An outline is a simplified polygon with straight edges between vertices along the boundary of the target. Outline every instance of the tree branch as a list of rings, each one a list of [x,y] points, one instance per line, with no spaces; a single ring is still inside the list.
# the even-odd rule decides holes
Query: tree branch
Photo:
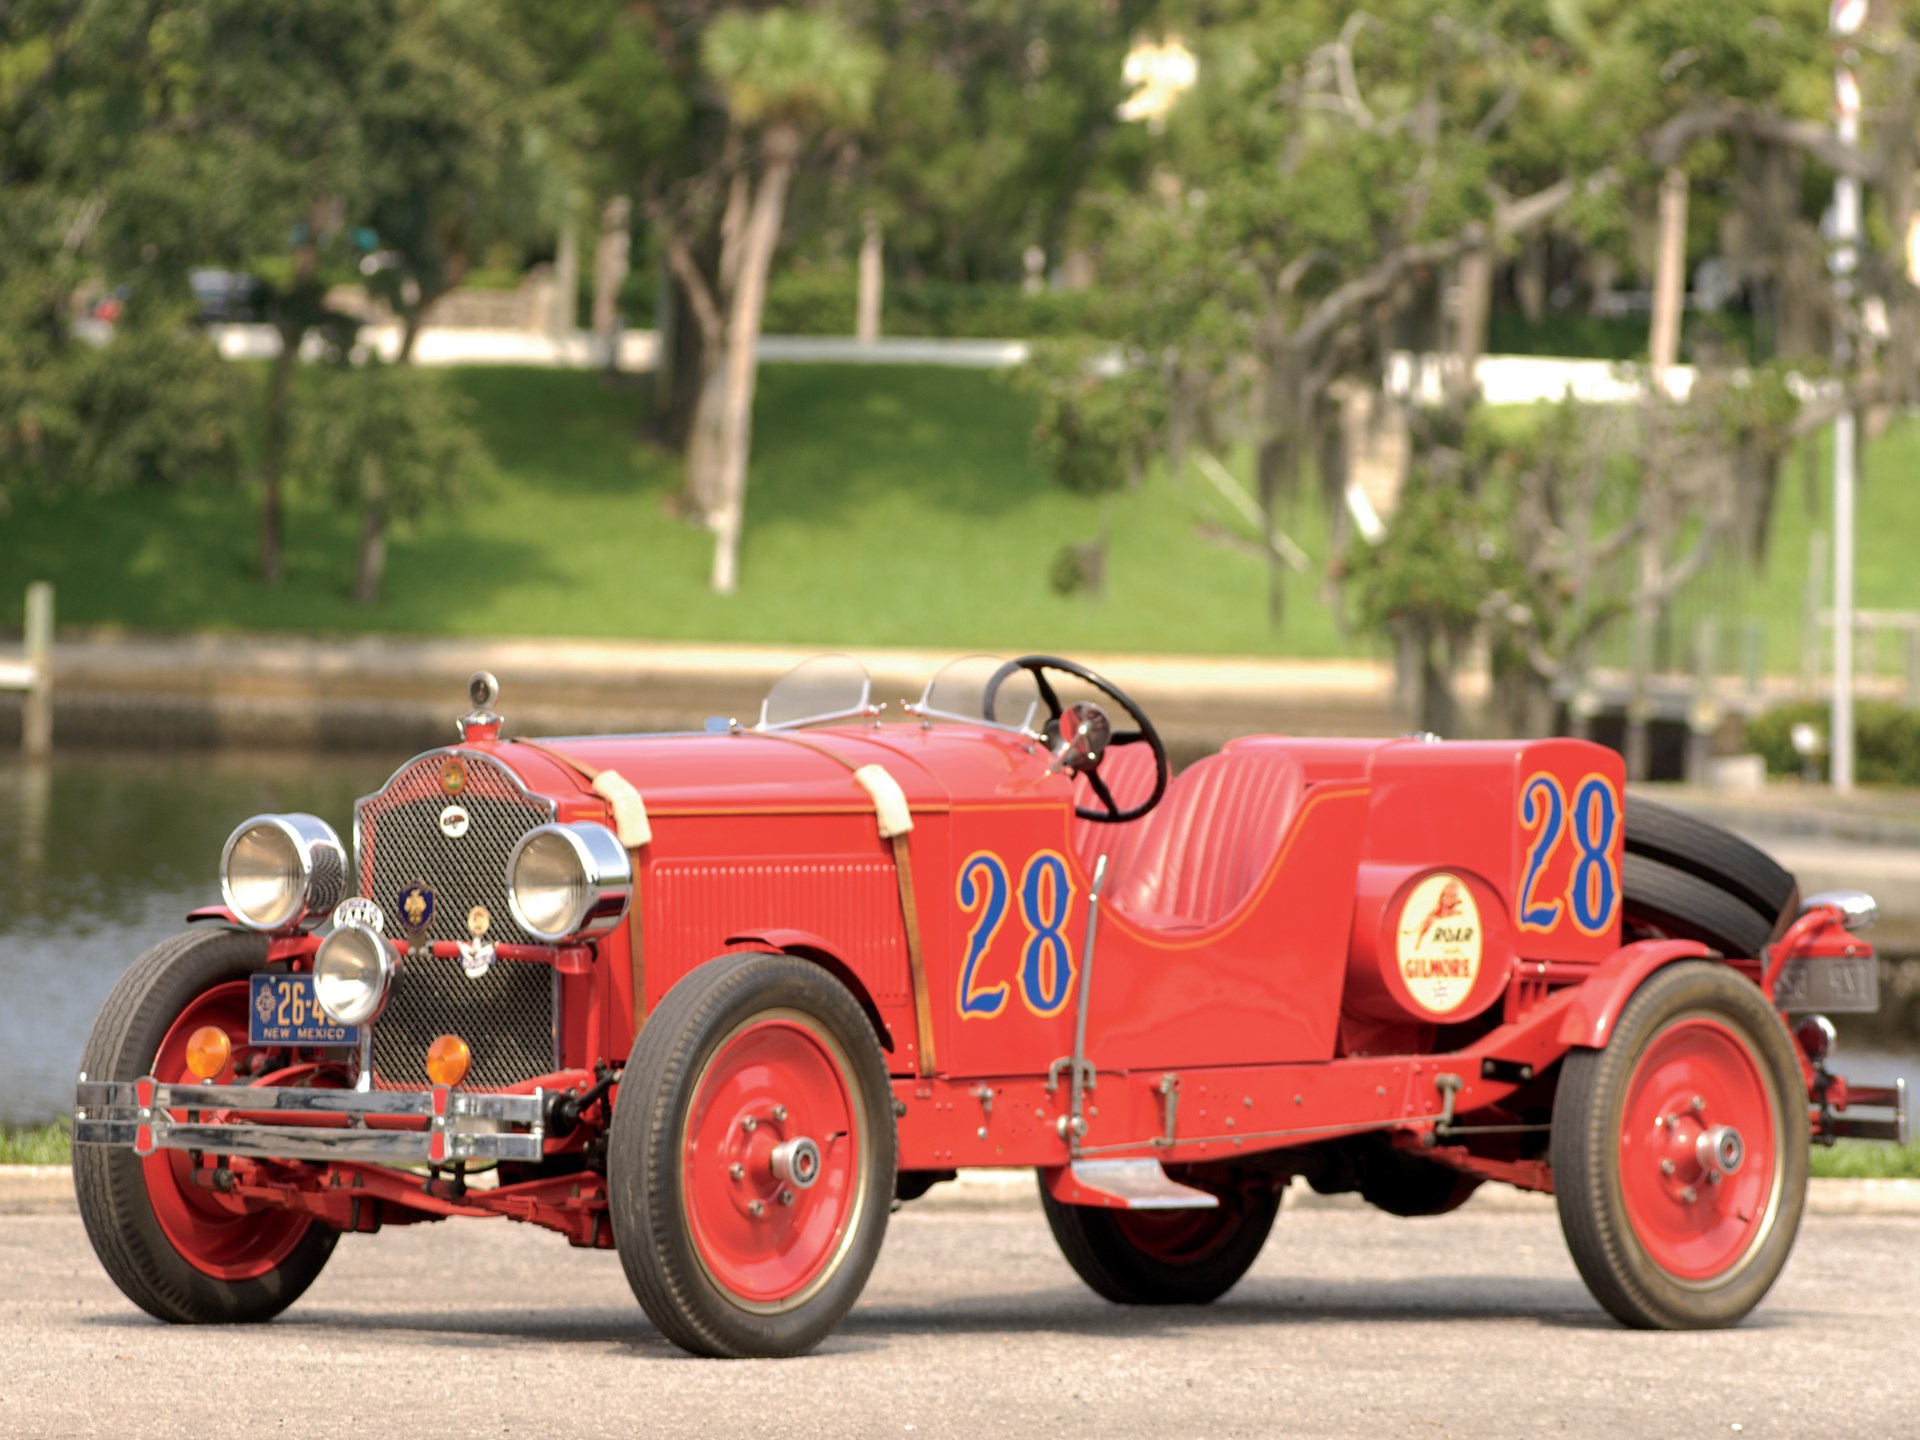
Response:
[[[1671,118],[1654,131],[1648,145],[1649,159],[1663,170],[1678,163],[1695,143],[1713,134],[1736,134],[1801,151],[1835,172],[1866,180],[1876,179],[1884,167],[1876,152],[1843,145],[1829,127],[1818,122],[1761,111],[1734,100],[1720,104],[1699,106]]]

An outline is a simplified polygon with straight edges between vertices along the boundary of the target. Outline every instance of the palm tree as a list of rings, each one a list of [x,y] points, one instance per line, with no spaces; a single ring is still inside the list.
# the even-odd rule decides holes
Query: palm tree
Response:
[[[720,305],[705,295],[707,313],[718,321],[724,304],[719,366],[700,398],[688,451],[689,493],[697,498],[717,539],[710,588],[723,595],[736,590],[757,365],[756,356],[770,267],[780,236],[790,183],[809,141],[832,126],[862,121],[868,112],[882,57],[833,14],[775,8],[756,13],[728,12],[714,21],[701,46],[704,68],[722,93],[734,131],[742,141],[757,140],[757,164],[742,169],[734,187],[742,206],[729,206],[730,229],[723,246]]]

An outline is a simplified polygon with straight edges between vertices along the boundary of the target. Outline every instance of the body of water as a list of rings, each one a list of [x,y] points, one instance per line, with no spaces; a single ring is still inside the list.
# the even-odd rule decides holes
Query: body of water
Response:
[[[405,757],[184,753],[75,756],[36,767],[0,760],[0,1124],[39,1123],[69,1110],[82,1049],[98,1009],[114,982],[145,949],[184,928],[188,910],[220,901],[217,869],[221,845],[239,822],[257,813],[303,811],[322,817],[350,844],[354,800],[376,789]],[[1886,1083],[1900,1073],[1920,1092],[1920,1034],[1910,1027],[1919,1017],[1837,1017],[1843,1039],[1837,1069],[1859,1082]]]

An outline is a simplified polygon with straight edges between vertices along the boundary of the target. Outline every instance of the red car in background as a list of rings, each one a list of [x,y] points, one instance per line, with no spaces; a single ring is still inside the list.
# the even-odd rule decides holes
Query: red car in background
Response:
[[[1032,1167],[1063,1255],[1095,1292],[1120,1304],[1206,1303],[1227,1291],[1256,1259],[1293,1177],[1406,1217],[1447,1212],[1489,1180],[1555,1194],[1572,1256],[1599,1302],[1629,1326],[1688,1328],[1737,1323],[1780,1274],[1802,1215],[1810,1141],[1905,1137],[1905,1092],[1850,1086],[1826,1066],[1833,1027],[1816,1014],[1789,1029],[1782,1008],[1870,1008],[1878,1001],[1865,895],[1800,896],[1791,875],[1725,831],[1625,795],[1619,757],[1587,742],[1240,738],[1175,774],[1149,716],[1116,685],[1071,661],[956,661],[890,716],[852,660],[812,661],[775,686],[755,724],[715,719],[699,734],[505,739],[491,676],[476,676],[459,743],[415,758],[356,808],[351,857],[331,826],[307,814],[251,818],[221,855],[222,904],[134,963],[98,1017],[77,1092],[75,1181],[88,1232],[106,1270],[135,1304],[171,1322],[264,1321],[301,1296],[342,1235],[447,1218],[508,1216],[617,1253],[648,1317],[687,1350],[723,1356],[792,1355],[824,1338],[857,1300],[894,1208],[967,1167]]]

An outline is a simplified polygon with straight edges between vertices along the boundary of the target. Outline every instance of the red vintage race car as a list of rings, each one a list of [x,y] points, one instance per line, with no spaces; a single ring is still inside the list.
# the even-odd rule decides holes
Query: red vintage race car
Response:
[[[1904,1092],[1849,1085],[1826,1067],[1833,1027],[1816,1013],[1789,1029],[1782,1012],[1876,1004],[1867,896],[1799,897],[1793,877],[1732,835],[1626,795],[1618,757],[1588,743],[1240,738],[1177,773],[1141,705],[1082,665],[1034,656],[955,663],[889,718],[851,660],[810,662],[773,688],[756,724],[712,720],[703,734],[503,739],[492,677],[476,676],[459,743],[415,758],[356,808],[353,857],[315,816],[261,815],[237,828],[220,858],[224,904],[137,961],[107,1000],[88,1045],[77,1095],[75,1181],[88,1234],[107,1272],[134,1303],[169,1322],[261,1321],[298,1299],[344,1234],[451,1217],[509,1216],[617,1253],[646,1314],[674,1342],[710,1356],[792,1355],[827,1336],[862,1291],[894,1208],[965,1167],[1032,1167],[1063,1255],[1096,1293],[1121,1304],[1204,1303],[1226,1292],[1255,1260],[1293,1177],[1406,1217],[1447,1212],[1488,1180],[1554,1193],[1573,1257],[1598,1301],[1627,1325],[1678,1328],[1736,1323],[1761,1299],[1786,1262],[1802,1213],[1810,1139],[1905,1137]]]

